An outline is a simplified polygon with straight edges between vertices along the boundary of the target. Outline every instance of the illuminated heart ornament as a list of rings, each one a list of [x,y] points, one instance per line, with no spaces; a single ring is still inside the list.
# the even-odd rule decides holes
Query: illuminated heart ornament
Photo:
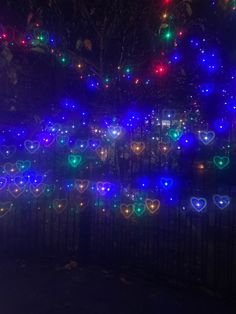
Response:
[[[4,170],[7,174],[12,176],[17,174],[19,172],[17,167],[15,163],[5,163],[4,166]]]
[[[10,158],[15,154],[16,150],[16,146],[12,145],[9,146],[3,145],[1,146],[0,147],[0,152],[3,157],[7,159],[8,158]]]
[[[50,196],[54,193],[55,189],[55,185],[53,184],[47,184],[45,185],[44,194],[48,197]]]
[[[96,187],[98,192],[101,196],[105,196],[109,191],[110,193],[111,187],[111,183],[109,182],[97,182]]]
[[[49,132],[43,132],[39,134],[39,140],[41,145],[45,147],[49,147],[53,144],[55,140],[55,136]]]
[[[135,204],[134,205],[134,213],[138,216],[142,216],[144,214],[145,210],[145,205],[142,203],[137,203]]]
[[[16,167],[17,167],[19,171],[23,172],[29,170],[31,166],[31,161],[29,160],[24,161],[22,160],[17,160],[16,163]]]
[[[180,129],[175,129],[171,128],[170,130],[169,128],[168,135],[171,139],[171,140],[176,141],[178,141],[181,137],[183,135],[183,131]]]
[[[37,152],[40,147],[40,143],[39,141],[25,140],[24,145],[25,149],[31,154],[33,154]]]
[[[67,205],[67,199],[54,199],[53,202],[53,209],[57,212],[55,213],[60,214],[66,209]]]
[[[123,216],[127,219],[131,217],[134,211],[134,206],[131,204],[121,204],[120,207],[120,211]]]
[[[45,188],[45,184],[41,183],[39,184],[36,186],[35,186],[32,184],[31,183],[29,189],[32,195],[36,198],[41,196],[44,192]]]
[[[203,210],[207,205],[207,200],[204,198],[192,197],[190,200],[191,205],[195,211],[199,212],[203,211]]]
[[[100,140],[96,139],[89,139],[88,144],[89,144],[89,148],[94,151],[98,150],[97,149],[100,145]]]
[[[25,176],[17,176],[14,178],[14,182],[16,185],[17,186],[21,189],[25,187],[26,186],[28,182],[28,178]]]
[[[201,142],[205,145],[207,145],[211,143],[215,138],[215,132],[213,131],[200,131],[199,134],[199,138]]]
[[[0,177],[0,191],[4,189],[6,187],[7,183],[7,178],[4,177]]]
[[[105,162],[107,160],[108,154],[108,149],[103,147],[98,147],[96,151],[96,152],[98,156],[101,160],[101,161]]]
[[[89,186],[89,180],[84,180],[76,179],[75,182],[75,189],[80,193],[84,193],[87,189]]]
[[[153,214],[157,212],[158,210],[159,212],[160,206],[160,201],[157,199],[146,199],[145,202],[145,204],[150,214]]]
[[[64,135],[58,135],[56,140],[58,145],[62,146],[66,146],[69,142],[69,137]]]
[[[171,144],[170,143],[166,143],[163,142],[159,143],[159,150],[162,152],[160,153],[167,154],[170,152],[171,148]]]
[[[77,141],[76,139],[75,146],[78,150],[78,152],[83,152],[87,149],[88,145],[88,141],[86,140],[82,140],[78,139]]]
[[[173,185],[173,181],[174,182],[172,178],[165,177],[161,177],[160,182],[161,186],[166,190],[170,189]]]
[[[213,195],[213,201],[216,206],[220,209],[224,209],[230,205],[231,199],[228,195],[221,195],[215,194],[217,195]]]
[[[68,162],[71,167],[76,168],[80,165],[82,160],[82,156],[80,155],[74,154],[70,154],[68,157]]]
[[[9,184],[8,188],[8,192],[15,198],[17,198],[23,194],[25,190],[25,188],[23,187],[21,188],[14,183],[10,183],[12,184]]]
[[[109,136],[114,139],[116,139],[121,135],[122,129],[120,126],[109,126],[108,129]]]
[[[0,218],[4,217],[12,208],[13,206],[13,204],[9,202],[0,202]]]
[[[82,198],[78,198],[80,199],[76,200],[76,208],[80,210],[81,211],[83,211],[88,205],[88,201]]]
[[[229,165],[230,161],[229,157],[225,156],[214,156],[213,159],[213,161],[217,168],[221,170],[225,168]]]
[[[140,141],[141,142],[133,141],[131,144],[131,149],[136,155],[140,155],[145,149],[145,143]]]

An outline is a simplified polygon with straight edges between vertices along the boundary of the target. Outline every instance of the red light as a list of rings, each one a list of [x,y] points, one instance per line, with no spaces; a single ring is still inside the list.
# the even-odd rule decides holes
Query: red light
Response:
[[[26,44],[26,41],[25,40],[21,40],[21,44],[24,45]]]
[[[5,33],[3,33],[2,36],[3,39],[6,39],[7,38],[7,34]]]
[[[162,65],[158,65],[160,66],[156,66],[155,71],[155,73],[161,75],[165,74],[166,70],[166,67]]]
[[[181,36],[179,37],[183,36],[183,32],[181,31],[179,31],[178,34],[178,36]]]
[[[164,0],[164,4],[167,5],[171,3],[171,0]]]

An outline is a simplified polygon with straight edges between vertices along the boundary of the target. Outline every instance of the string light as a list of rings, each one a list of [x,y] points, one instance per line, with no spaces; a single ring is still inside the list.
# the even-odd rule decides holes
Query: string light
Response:
[[[160,201],[154,198],[158,193],[162,193],[163,202],[169,204],[177,198],[174,193],[179,181],[175,178],[168,177],[173,175],[169,164],[173,164],[173,169],[181,170],[182,155],[186,161],[186,169],[188,169],[191,152],[195,149],[201,152],[209,151],[210,161],[194,163],[195,168],[200,172],[205,169],[205,165],[216,173],[231,166],[230,161],[232,143],[228,143],[228,131],[233,127],[227,115],[234,112],[236,107],[231,93],[232,85],[219,88],[217,80],[213,79],[215,72],[222,68],[221,61],[216,50],[209,50],[205,38],[196,39],[186,40],[186,46],[190,45],[194,62],[199,66],[201,73],[207,72],[207,82],[198,81],[198,85],[193,85],[195,91],[188,98],[192,104],[191,112],[178,110],[174,112],[168,108],[160,114],[148,113],[144,122],[143,113],[132,112],[127,119],[120,118],[109,124],[106,120],[94,117],[89,121],[81,114],[82,109],[71,102],[65,102],[62,116],[53,117],[62,124],[56,128],[51,122],[51,128],[45,127],[45,120],[41,123],[37,131],[30,130],[31,139],[27,139],[21,132],[16,131],[12,141],[15,145],[15,149],[1,144],[10,139],[9,133],[1,142],[0,156],[5,159],[9,159],[11,163],[4,164],[0,179],[0,191],[5,189],[15,198],[24,193],[31,192],[35,197],[56,192],[60,194],[69,193],[79,195],[84,193],[83,199],[77,199],[76,208],[83,207],[87,204],[87,197],[92,198],[102,212],[109,212],[107,204],[112,207],[120,209],[122,215],[126,218],[152,214],[159,211]],[[46,32],[42,32],[38,23],[36,36],[32,35],[29,39],[25,36],[17,43],[26,48],[32,49],[32,45],[50,47],[49,51],[54,54],[60,64],[76,69],[80,79],[84,80],[93,94],[104,87],[107,89],[116,82],[127,82],[135,85],[135,90],[139,87],[153,86],[161,81],[154,75],[163,76],[176,69],[181,68],[181,75],[185,76],[184,70],[176,64],[183,59],[185,55],[179,47],[179,38],[186,34],[185,30],[175,30],[170,22],[172,16],[171,5],[160,15],[168,26],[163,28],[159,33],[161,38],[167,41],[162,44],[170,47],[171,41],[175,42],[175,49],[168,54],[164,48],[154,67],[150,65],[151,73],[139,75],[140,71],[133,66],[118,66],[115,72],[100,78],[92,74],[88,66],[64,51],[59,51],[55,40]],[[222,95],[225,107],[221,117],[215,124],[208,123],[203,119],[199,118],[201,101],[207,104],[213,93]],[[59,167],[58,174],[65,179],[62,183],[58,179],[52,182],[52,177],[37,173],[30,175],[23,173],[30,168],[43,168],[42,155],[47,163],[47,158],[52,151],[56,156],[55,168]],[[202,197],[193,196],[190,200],[191,208],[199,213],[207,207],[208,200]],[[228,195],[213,196],[213,203],[220,209],[229,204]],[[66,209],[68,203],[68,199],[53,199],[53,208],[59,213]],[[14,159],[14,155],[22,151],[33,158],[30,165],[24,161]],[[7,42],[8,35],[2,32],[1,43]],[[76,179],[77,175],[88,177],[92,181]],[[171,0],[163,0],[164,5],[172,4]],[[162,173],[163,177],[153,178],[156,173]],[[128,204],[122,204],[123,197],[127,200]],[[182,211],[187,210],[188,206],[182,205]],[[126,184],[128,187],[126,193],[122,193]],[[54,188],[44,185],[54,183]],[[0,212],[4,211],[5,207],[1,205]],[[69,109],[69,116],[65,115]],[[208,131],[212,127],[215,131]],[[108,163],[101,163],[108,159]],[[60,167],[56,164],[60,160]],[[146,175],[148,169],[150,177]],[[73,169],[68,168],[68,163]],[[37,178],[41,175],[43,179]],[[111,92],[107,91],[106,96]],[[123,182],[118,179],[122,178]]]

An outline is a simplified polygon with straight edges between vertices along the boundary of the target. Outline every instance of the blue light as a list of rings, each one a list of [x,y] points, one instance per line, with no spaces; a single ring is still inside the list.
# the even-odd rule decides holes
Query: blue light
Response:
[[[124,120],[124,123],[126,127],[130,128],[137,127],[141,120],[141,116],[139,112],[133,111],[129,111],[127,114],[127,115]]]
[[[172,178],[166,177],[161,177],[160,180],[160,184],[162,187],[163,188],[166,190],[168,190],[172,188],[174,181]]]
[[[20,128],[22,127],[16,128],[16,127],[12,129],[12,135],[14,139],[22,140],[26,138],[27,132],[25,128]]]
[[[198,48],[200,44],[199,41],[200,40],[195,39],[191,39],[190,42],[190,46],[193,48]]]
[[[199,56],[199,62],[203,69],[207,70],[210,73],[212,73],[216,71],[220,68],[221,62],[220,64],[220,60],[216,52],[214,51],[208,52],[202,51]]]
[[[94,91],[99,89],[100,85],[98,81],[93,78],[88,78],[87,81],[87,86],[89,90],[93,90]]]
[[[214,85],[211,83],[203,83],[205,84],[201,84],[200,87],[200,92],[203,94],[201,95],[207,96],[211,95],[214,91]]]
[[[72,111],[78,108],[78,106],[74,100],[66,98],[65,98],[61,100],[61,106],[65,109]]]
[[[232,113],[236,113],[236,100],[230,100],[227,104],[228,111]]]
[[[51,46],[55,46],[56,42],[55,43],[55,38],[51,37],[49,40],[49,42]]]
[[[175,52],[171,57],[171,61],[174,63],[178,63],[181,59],[181,57],[179,53],[177,52]]]
[[[0,135],[0,145],[2,145],[6,140],[4,136]]]
[[[176,205],[178,203],[178,199],[177,195],[173,195],[171,191],[169,194],[168,192],[165,196],[165,202],[169,205]]]
[[[65,185],[65,186],[68,191],[72,191],[74,188],[74,183],[69,181],[67,181]]]
[[[214,124],[214,128],[217,133],[226,133],[224,132],[228,131],[229,127],[229,122],[226,120],[220,119],[216,119],[218,120],[215,120]]]
[[[186,133],[180,138],[179,143],[182,148],[190,148],[194,145],[195,141],[196,140],[194,135],[191,133]]]
[[[138,178],[137,183],[139,189],[147,189],[150,185],[150,181],[148,177],[140,177],[142,178]]]

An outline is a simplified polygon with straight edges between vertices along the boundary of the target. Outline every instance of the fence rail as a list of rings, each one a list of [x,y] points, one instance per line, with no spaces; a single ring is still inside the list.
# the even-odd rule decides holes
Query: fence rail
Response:
[[[51,209],[41,204],[34,206],[13,208],[9,213],[0,219],[0,232],[1,254],[9,253],[15,256],[29,256],[54,255],[75,256],[90,262],[101,263],[121,269],[137,269],[149,274],[153,278],[160,276],[194,285],[198,285],[228,294],[236,294],[236,213],[234,207],[224,211],[209,208],[206,212],[199,214],[191,211],[184,213],[171,207],[163,208],[158,215],[127,220],[119,216],[113,211],[104,212],[99,209],[89,208],[79,213],[75,211],[66,211],[58,215]]]

